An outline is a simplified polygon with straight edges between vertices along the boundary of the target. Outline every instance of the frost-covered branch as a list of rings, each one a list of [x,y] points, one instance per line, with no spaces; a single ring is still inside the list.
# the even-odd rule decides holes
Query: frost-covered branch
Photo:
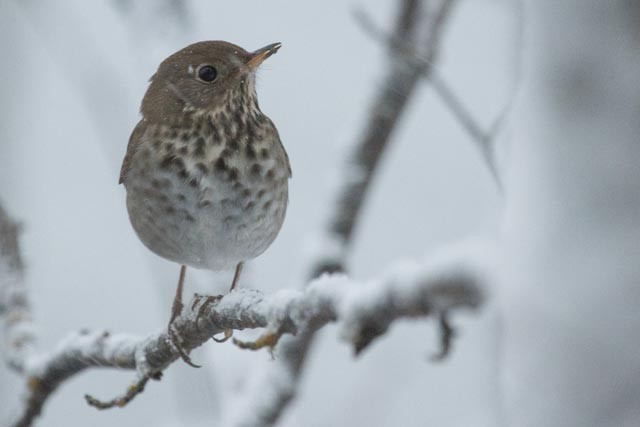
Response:
[[[410,46],[429,62],[416,61],[393,46],[387,46],[386,70],[370,105],[364,126],[358,138],[354,139],[342,170],[342,180],[336,190],[335,203],[329,215],[326,228],[318,237],[320,250],[309,262],[307,269],[309,279],[327,272],[344,271],[346,260],[361,213],[365,198],[380,160],[402,115],[420,80],[433,69],[428,65],[435,62],[445,25],[455,1],[451,0],[442,0],[428,9],[425,0],[400,0],[393,31],[394,39],[401,40],[404,45]],[[237,426],[273,426],[296,393],[298,380],[314,335],[314,328],[310,327],[295,337],[281,341],[278,350],[279,357],[248,394],[242,397],[241,409],[233,412],[226,424]]]
[[[300,334],[311,327],[317,329],[330,322],[339,322],[342,339],[359,351],[384,332],[396,319],[435,315],[457,308],[476,308],[481,302],[483,289],[489,281],[491,248],[481,243],[470,243],[425,261],[399,264],[379,278],[366,282],[354,282],[342,274],[324,275],[314,280],[303,290],[282,290],[270,296],[254,290],[237,290],[208,305],[203,314],[201,309],[204,299],[195,298],[175,324],[183,340],[183,348],[188,351],[205,343],[213,335],[228,329],[264,328],[276,334]],[[137,370],[139,379],[119,402],[125,404],[141,391],[149,379],[159,379],[162,371],[178,358],[164,331],[140,337],[123,334],[111,334],[105,331],[78,331],[63,339],[53,351],[38,354],[30,347],[31,339],[16,341],[29,345],[30,350],[17,352],[10,358],[11,366],[26,379],[27,389],[20,417],[13,426],[30,426],[38,415],[49,396],[67,379],[89,368],[106,367]],[[5,291],[17,288],[11,276],[3,273],[16,268],[21,272],[15,225],[0,210],[0,245],[2,280],[0,289]],[[10,314],[21,313],[26,294],[23,299],[5,299],[5,322],[9,332],[18,325]],[[16,334],[9,333],[7,345],[10,355],[15,342],[10,339]],[[87,397],[90,403],[97,400]]]

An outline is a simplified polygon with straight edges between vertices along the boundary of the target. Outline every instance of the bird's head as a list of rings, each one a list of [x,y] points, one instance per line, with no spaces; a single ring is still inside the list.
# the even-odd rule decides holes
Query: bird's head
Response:
[[[251,53],[238,46],[224,41],[204,41],[190,45],[171,55],[161,63],[156,73],[152,76],[150,85],[142,102],[141,111],[144,117],[162,121],[169,119],[171,115],[190,110],[214,111],[225,106],[231,96],[255,96],[255,82],[254,73],[263,61],[278,51],[282,43],[273,43]]]

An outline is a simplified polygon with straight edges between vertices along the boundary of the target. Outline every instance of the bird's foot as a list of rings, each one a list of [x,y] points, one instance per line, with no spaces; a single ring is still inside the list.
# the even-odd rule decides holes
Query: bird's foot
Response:
[[[88,394],[85,394],[85,399],[88,404],[98,409],[108,409],[116,407],[120,407],[121,408],[125,406],[139,394],[143,392],[146,385],[149,379],[160,380],[162,376],[162,372],[155,372],[144,376],[127,388],[126,392],[122,395],[114,398],[108,401],[102,401]]]
[[[223,338],[217,338],[214,336],[212,336],[212,338],[215,342],[219,343],[223,343],[225,342],[233,336],[233,330],[231,329],[225,329],[223,333],[224,334]]]
[[[279,340],[283,333],[275,332],[267,331],[254,341],[242,341],[234,338],[233,343],[237,346],[242,349],[257,350],[267,347],[273,358],[273,351]]]
[[[192,367],[196,368],[200,368],[202,366],[193,363],[187,352],[183,349],[180,335],[174,327],[174,323],[172,319],[168,326],[167,331],[168,342],[172,348],[180,357],[185,363]]]
[[[196,331],[199,331],[199,321],[211,304],[215,303],[219,301],[223,298],[223,295],[215,295],[215,296],[195,294],[194,301],[192,305],[192,309],[193,311],[203,298],[204,302],[201,303],[197,311],[195,323],[196,327]],[[211,337],[214,341],[219,343],[223,343],[233,336],[233,329],[224,329],[224,338],[217,338],[214,336]]]

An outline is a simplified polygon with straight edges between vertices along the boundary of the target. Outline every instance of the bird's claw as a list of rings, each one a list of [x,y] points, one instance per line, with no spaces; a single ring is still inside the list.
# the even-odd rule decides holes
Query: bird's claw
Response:
[[[266,347],[269,348],[270,352],[273,358],[273,351],[279,340],[283,333],[275,332],[267,331],[254,341],[242,341],[234,338],[233,343],[237,346],[242,349],[247,349],[255,351]]]
[[[215,342],[219,343],[223,343],[225,342],[233,336],[233,330],[231,329],[225,329],[224,332],[224,337],[219,339],[214,336],[212,336],[212,338]]]
[[[217,295],[213,296],[207,295],[202,295],[196,294],[194,301],[191,307],[193,311],[200,304],[196,315],[195,324],[196,331],[200,331],[199,325],[199,321],[211,304],[215,303],[219,301],[223,298],[223,295]],[[223,343],[230,339],[233,335],[233,329],[224,329],[224,338],[217,338],[214,336],[210,337],[216,342],[219,343]],[[205,302],[200,303],[203,298]]]
[[[192,362],[191,358],[189,356],[182,347],[180,337],[177,331],[173,327],[173,321],[168,326],[167,332],[168,336],[168,342],[172,348],[180,357],[186,364],[192,367],[197,368],[201,368],[201,365],[198,365]]]

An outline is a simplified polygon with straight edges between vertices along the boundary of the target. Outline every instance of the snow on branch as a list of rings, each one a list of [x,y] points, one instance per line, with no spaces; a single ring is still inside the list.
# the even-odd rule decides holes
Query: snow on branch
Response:
[[[317,329],[331,322],[339,322],[342,338],[359,352],[377,337],[383,334],[396,319],[439,315],[452,309],[478,307],[482,300],[483,289],[490,280],[487,275],[491,269],[487,260],[493,251],[483,243],[470,243],[423,262],[407,262],[397,265],[379,278],[366,282],[353,281],[343,274],[326,274],[314,280],[303,290],[282,290],[268,296],[257,290],[237,290],[206,306],[206,310],[200,310],[205,300],[197,296],[176,322],[185,349],[190,350],[203,344],[212,336],[227,329],[242,329],[265,328],[273,334],[296,334],[310,327]],[[23,298],[4,298],[4,321],[9,332],[7,345],[11,367],[25,378],[27,386],[21,415],[13,426],[30,426],[40,413],[48,397],[65,381],[74,375],[94,366],[137,370],[138,380],[124,396],[114,401],[116,406],[123,406],[145,387],[149,379],[160,379],[160,373],[178,358],[164,331],[142,337],[98,331],[78,331],[63,339],[53,351],[38,354],[31,347],[32,336],[12,333],[17,324],[11,314],[24,312],[26,292],[22,292]],[[3,295],[15,288],[25,289],[21,280],[15,281],[7,271],[22,271],[17,242],[17,228],[0,209],[0,245],[2,280],[0,284]],[[91,397],[86,397],[89,403],[99,402]],[[17,343],[19,347],[30,351],[15,351]]]

